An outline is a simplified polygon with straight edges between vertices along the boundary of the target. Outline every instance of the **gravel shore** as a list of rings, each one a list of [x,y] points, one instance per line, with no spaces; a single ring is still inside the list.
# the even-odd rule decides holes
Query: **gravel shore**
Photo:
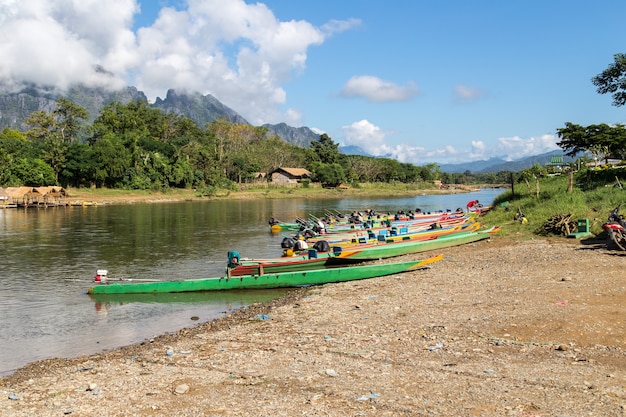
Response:
[[[293,290],[286,298],[264,305],[255,305],[219,320],[110,352],[73,359],[54,359],[34,363],[0,380],[0,416],[502,416],[626,416],[626,253],[607,250],[604,242],[582,242],[572,239],[536,239],[517,242],[496,235],[491,240],[440,251],[445,258],[423,270],[381,278]],[[402,260],[423,258],[431,253],[408,256]]]

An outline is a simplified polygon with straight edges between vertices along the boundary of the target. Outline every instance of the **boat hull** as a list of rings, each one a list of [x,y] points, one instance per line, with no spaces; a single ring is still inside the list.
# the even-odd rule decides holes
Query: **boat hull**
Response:
[[[441,255],[426,259],[408,262],[378,264],[348,267],[259,275],[195,279],[176,281],[146,282],[142,283],[127,283],[119,282],[108,284],[101,284],[88,289],[88,294],[127,294],[150,293],[166,293],[247,289],[261,289],[305,286],[365,279],[406,272],[420,268],[442,259]]]

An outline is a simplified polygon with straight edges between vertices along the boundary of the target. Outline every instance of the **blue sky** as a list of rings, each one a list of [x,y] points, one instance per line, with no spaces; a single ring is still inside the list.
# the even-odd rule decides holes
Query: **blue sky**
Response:
[[[591,2],[575,1],[426,1],[320,0],[314,1],[270,0],[260,3],[237,0],[31,0],[27,2],[0,0],[0,83],[15,88],[27,81],[64,88],[75,81],[114,88],[131,84],[145,92],[150,100],[164,96],[169,88],[211,94],[255,124],[284,122],[294,126],[305,126],[330,135],[336,143],[359,146],[373,155],[388,155],[412,164],[465,162],[493,157],[516,159],[557,149],[556,130],[568,122],[584,125],[599,123],[626,123],[626,109],[612,106],[610,96],[598,95],[590,80],[613,62],[613,54],[626,52],[626,2],[620,0]],[[105,68],[110,74],[93,73],[94,64]]]

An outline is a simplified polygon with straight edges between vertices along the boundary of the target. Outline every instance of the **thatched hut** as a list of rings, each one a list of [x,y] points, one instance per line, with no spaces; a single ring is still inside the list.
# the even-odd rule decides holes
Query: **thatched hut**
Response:
[[[66,205],[67,193],[63,187],[55,186],[34,187],[24,186],[20,187],[8,187],[3,190],[3,194],[7,196],[5,200],[6,204],[15,204],[19,206],[26,206],[41,205],[45,206],[54,205]]]
[[[34,191],[36,192],[37,203],[45,205],[65,205],[68,196],[66,191],[63,187],[57,186],[43,186],[41,187],[34,187]]]
[[[5,190],[9,197],[11,202],[18,205],[25,206],[31,205],[36,197],[37,193],[33,191],[33,187],[22,186],[20,187],[7,187]]]

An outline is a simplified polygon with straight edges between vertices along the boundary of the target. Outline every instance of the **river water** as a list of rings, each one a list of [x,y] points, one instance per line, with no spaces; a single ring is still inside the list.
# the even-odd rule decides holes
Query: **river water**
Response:
[[[2,288],[0,295],[0,376],[10,374],[18,368],[36,360],[58,357],[66,358],[95,353],[144,340],[217,318],[235,309],[280,297],[286,290],[246,291],[172,295],[106,302],[92,298],[86,294],[97,269],[108,269],[110,277],[164,280],[223,276],[228,250],[238,250],[243,257],[280,257],[282,235],[271,235],[267,221],[272,217],[284,221],[293,221],[296,217],[307,218],[310,214],[321,217],[330,209],[345,213],[369,208],[380,212],[421,209],[425,212],[461,208],[472,198],[489,205],[503,189],[485,189],[473,193],[395,198],[306,199],[191,202],[29,209],[0,209],[0,273]]]

